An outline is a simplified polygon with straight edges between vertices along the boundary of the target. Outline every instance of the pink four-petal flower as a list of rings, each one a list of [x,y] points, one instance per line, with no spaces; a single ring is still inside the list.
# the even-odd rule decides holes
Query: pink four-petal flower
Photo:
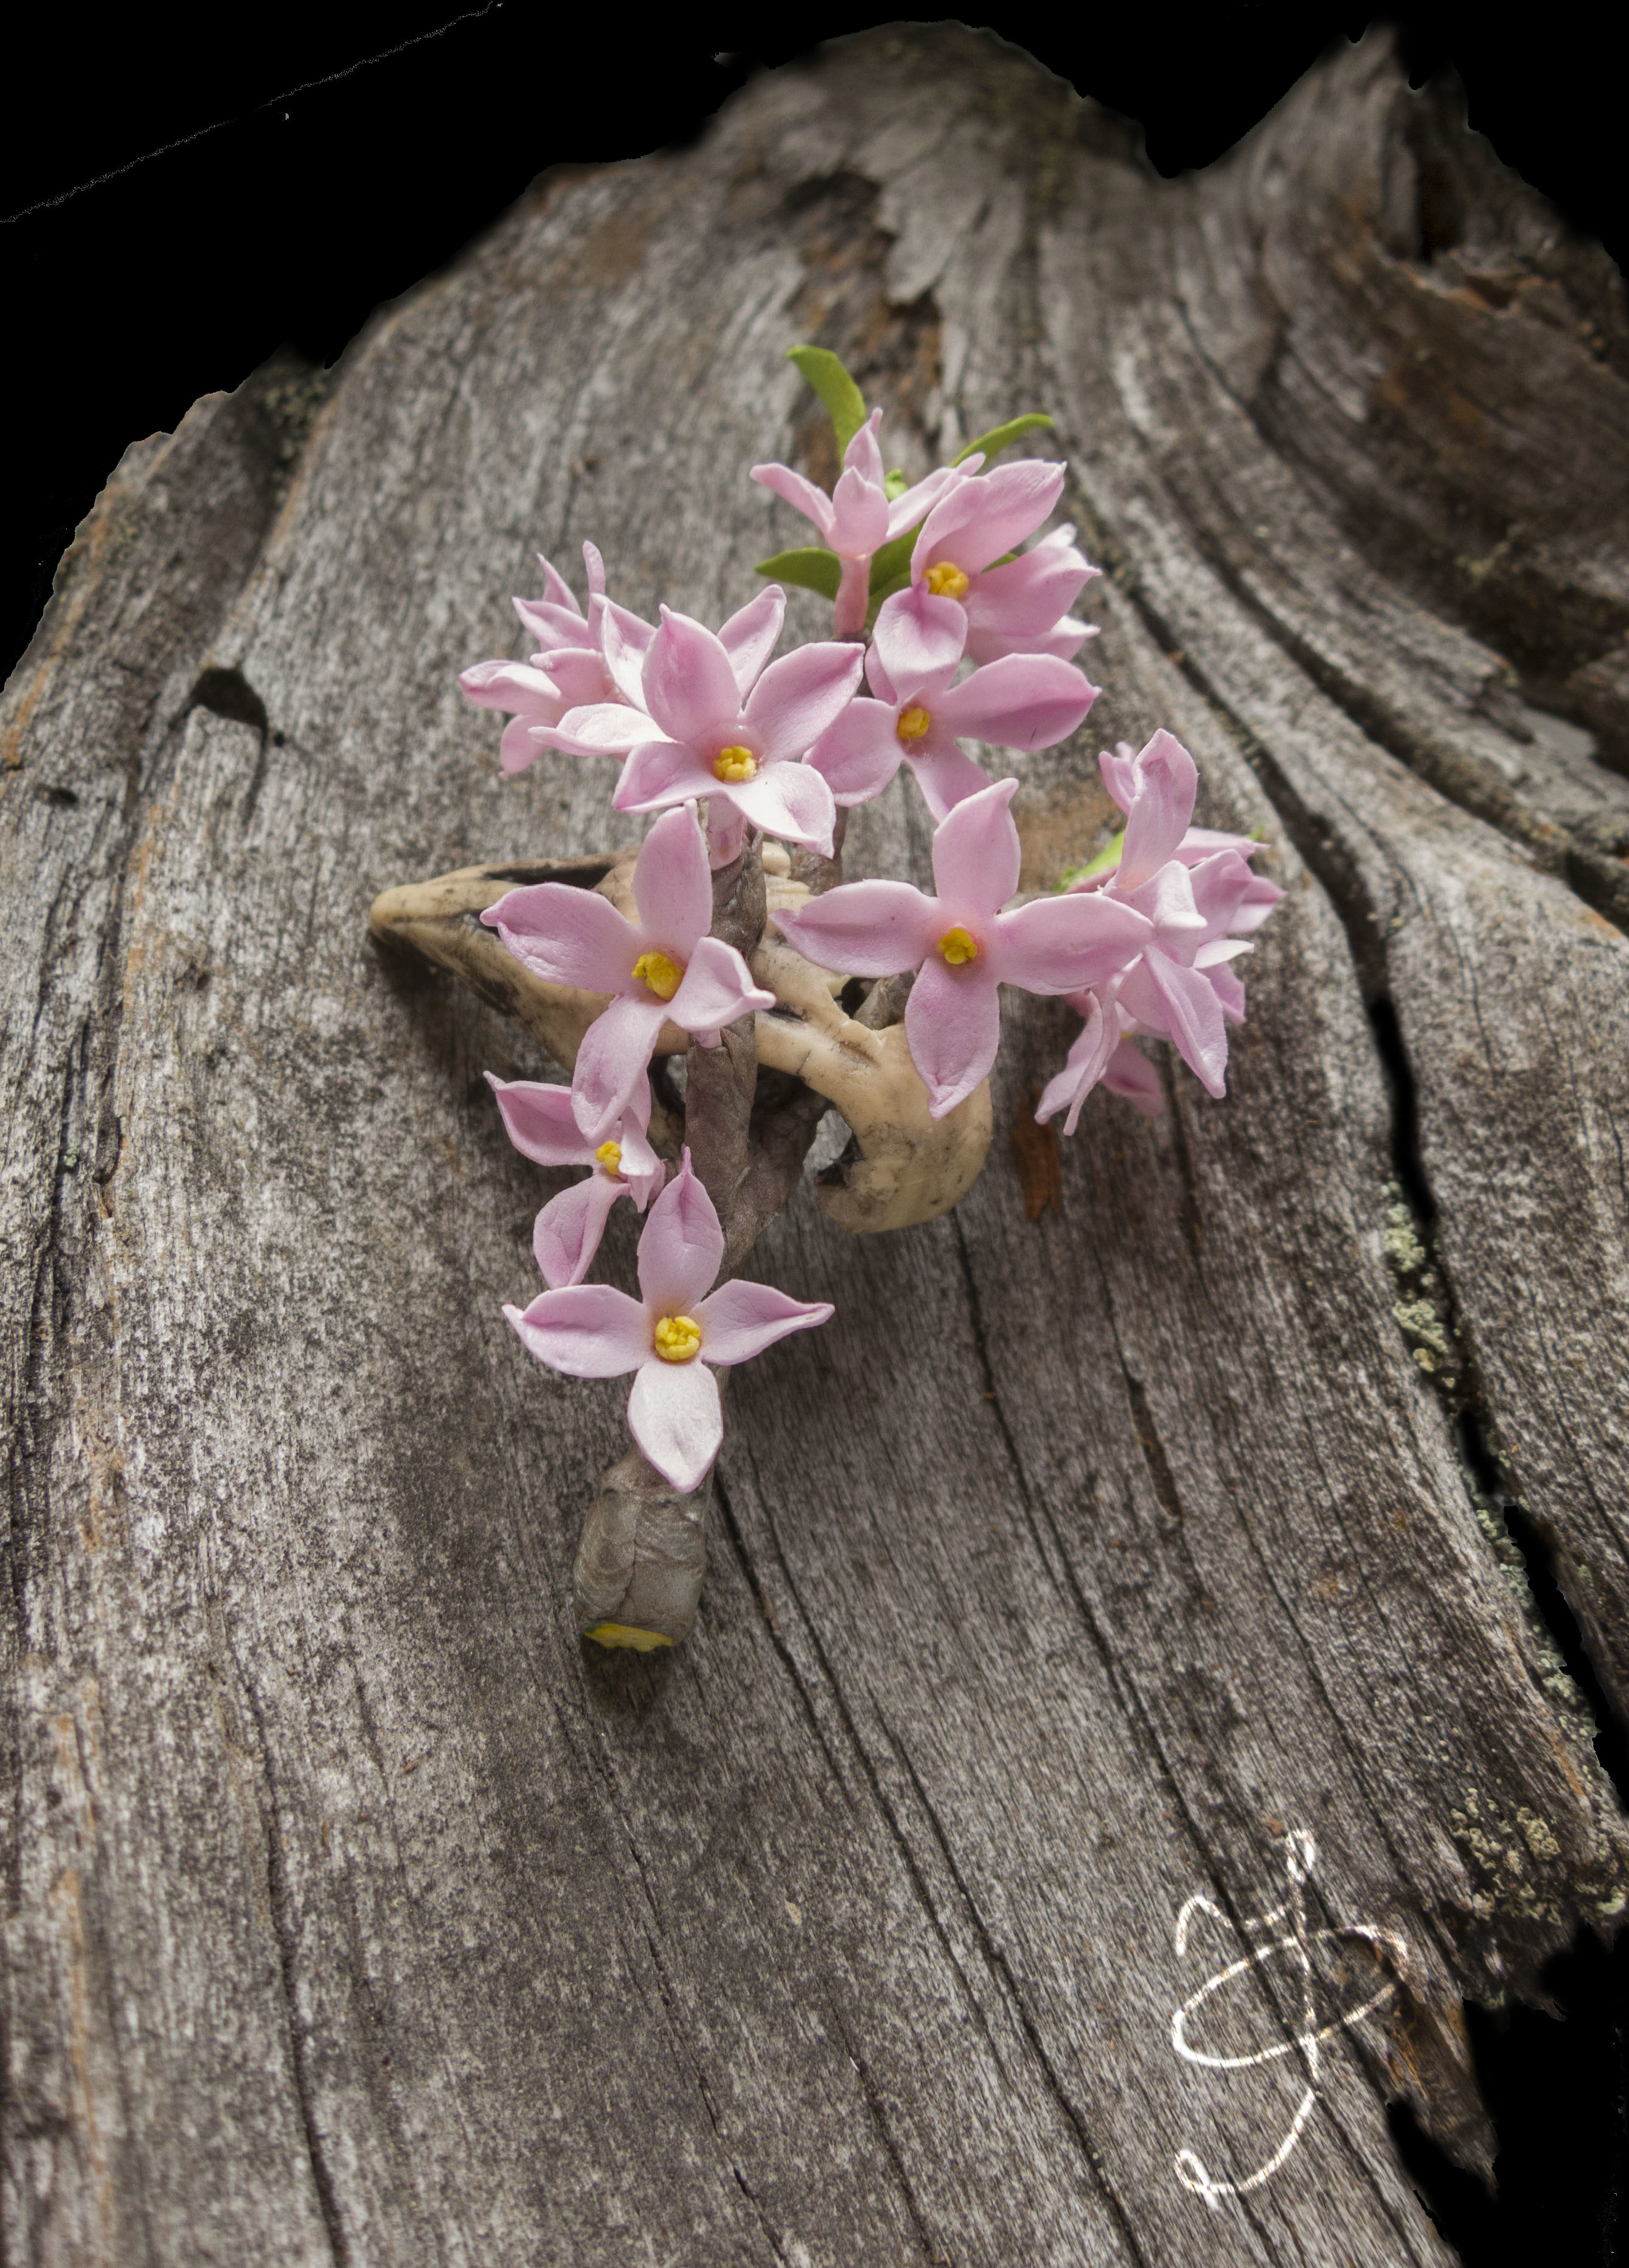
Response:
[[[717,1384],[709,1366],[730,1367],[748,1360],[789,1333],[824,1324],[835,1311],[828,1302],[799,1302],[772,1287],[733,1279],[708,1294],[723,1257],[724,1238],[712,1202],[692,1174],[687,1148],[680,1171],[651,1207],[638,1248],[638,1300],[608,1285],[580,1285],[545,1291],[525,1311],[505,1305],[504,1314],[534,1358],[569,1377],[604,1377],[636,1373],[626,1415],[630,1433],[652,1463],[675,1489],[689,1492],[703,1480],[722,1442],[722,1417]]]
[[[712,862],[720,866],[740,853],[749,824],[785,840],[829,851],[835,808],[827,784],[799,761],[852,696],[863,661],[854,644],[829,642],[809,644],[766,666],[784,618],[785,593],[772,585],[715,634],[690,618],[663,607],[660,625],[643,655],[620,650],[614,637],[614,608],[608,619],[606,656],[620,688],[630,699],[636,691],[643,709],[601,707],[571,711],[541,738],[549,745],[582,754],[613,752],[627,756],[613,801],[618,810],[643,812],[705,798]]]
[[[984,459],[977,455],[961,468],[941,467],[892,500],[888,497],[878,433],[883,411],[877,408],[853,436],[844,454],[844,468],[830,497],[802,475],[780,463],[752,467],[751,478],[771,490],[812,521],[842,564],[833,627],[838,638],[857,637],[863,631],[868,605],[870,565],[874,553],[921,520],[943,493],[977,469]]]
[[[632,887],[640,920],[631,923],[600,893],[554,882],[513,890],[480,917],[527,968],[547,981],[612,995],[610,1004],[588,1028],[578,1053],[571,1092],[579,1125],[592,1143],[606,1140],[630,1105],[665,1021],[674,1022],[705,1046],[717,1045],[719,1032],[745,1013],[774,1006],[774,996],[756,986],[738,950],[707,934],[712,917],[711,881],[705,849],[693,806],[667,813],[651,828],[636,861]]]
[[[931,1094],[931,1116],[941,1117],[975,1089],[991,1070],[999,1041],[999,984],[1007,983],[1040,994],[1068,994],[1103,981],[1137,958],[1153,931],[1145,913],[1102,896],[1050,896],[1005,913],[1000,909],[1017,889],[1021,848],[1008,807],[1018,782],[1006,778],[960,802],[935,831],[932,852],[938,896],[931,897],[900,881],[870,880],[839,887],[812,901],[800,915],[777,917],[783,933],[808,960],[835,971],[872,976],[917,969],[904,1020],[911,1057]]]
[[[473,703],[511,714],[499,747],[502,770],[510,776],[527,769],[549,742],[544,735],[577,705],[623,702],[604,654],[608,610],[603,563],[596,547],[585,541],[584,554],[590,599],[586,616],[558,571],[540,555],[548,595],[542,600],[512,600],[516,615],[539,647],[525,665],[499,659],[475,664],[459,676],[460,688]],[[647,645],[654,631],[619,608],[611,610],[618,616],[620,643]]]
[[[875,639],[888,675],[895,683],[946,667],[961,659],[978,623],[989,659],[1032,644],[1039,649],[1054,634],[1091,570],[1070,548],[1041,545],[1024,557],[998,563],[1046,519],[1062,490],[1064,466],[1028,460],[961,483],[940,498],[924,522],[913,550],[910,587],[885,600],[875,625]]]
[[[597,1251],[610,1210],[626,1196],[640,1213],[663,1182],[666,1168],[647,1139],[651,1101],[648,1079],[642,1074],[613,1139],[598,1145],[589,1142],[577,1124],[569,1088],[530,1080],[505,1082],[487,1072],[512,1142],[527,1157],[544,1167],[587,1166],[588,1177],[557,1195],[539,1211],[532,1246],[545,1283],[552,1288],[581,1282]]]
[[[809,751],[807,762],[829,781],[838,806],[852,806],[870,799],[886,786],[903,761],[909,764],[936,820],[991,784],[985,770],[957,745],[962,738],[1030,751],[1053,747],[1076,729],[1098,694],[1080,671],[1053,656],[1010,655],[990,664],[956,683],[957,664],[894,684],[875,644],[867,656],[865,672],[875,697],[854,699]]]

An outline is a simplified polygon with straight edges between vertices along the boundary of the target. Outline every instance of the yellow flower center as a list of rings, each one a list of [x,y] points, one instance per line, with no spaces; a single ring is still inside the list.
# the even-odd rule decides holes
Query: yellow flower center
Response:
[[[697,1356],[702,1342],[702,1334],[697,1322],[687,1315],[674,1315],[662,1318],[656,1322],[653,1336],[655,1351],[661,1359],[674,1364],[687,1362]]]
[[[635,963],[632,973],[635,979],[643,983],[656,998],[663,1001],[671,1000],[682,983],[684,968],[661,951],[652,951],[642,954]]]
[[[918,705],[913,705],[903,711],[896,723],[896,736],[903,743],[918,740],[925,734],[929,728],[931,721],[929,711]]]
[[[971,962],[978,958],[979,949],[977,942],[963,926],[956,925],[948,930],[938,941],[938,949],[947,964],[955,968]]]
[[[715,758],[711,767],[714,777],[723,783],[738,784],[751,780],[756,775],[758,762],[751,751],[743,746],[733,745],[721,748]]]
[[[959,600],[964,596],[969,586],[969,576],[951,562],[938,562],[926,571],[924,579],[928,589],[933,595]]]
[[[594,1153],[596,1163],[613,1177],[620,1174],[622,1162],[621,1145],[615,1140],[607,1140],[599,1145]]]

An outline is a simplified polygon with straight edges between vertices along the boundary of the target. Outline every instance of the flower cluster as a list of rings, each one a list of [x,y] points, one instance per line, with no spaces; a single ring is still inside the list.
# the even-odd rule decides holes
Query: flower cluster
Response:
[[[840,882],[773,916],[785,943],[834,979],[910,978],[903,1035],[935,1120],[958,1109],[987,1079],[999,1046],[999,987],[1067,998],[1084,1025],[1036,1112],[1073,1131],[1086,1094],[1099,1082],[1146,1112],[1161,1108],[1161,1083],[1135,1036],[1168,1038],[1210,1094],[1224,1093],[1228,1027],[1245,1012],[1235,963],[1280,893],[1251,870],[1252,841],[1191,827],[1197,768],[1168,733],[1100,759],[1124,828],[1104,854],[1057,892],[1020,900],[1014,777],[991,776],[967,746],[1044,751],[1077,732],[1097,693],[1074,659],[1093,631],[1070,611],[1095,573],[1065,526],[1042,533],[1061,497],[1066,468],[1043,460],[992,463],[1038,416],[1014,420],[914,484],[884,469],[880,423],[834,357],[805,348],[793,355],[831,411],[844,467],[830,497],[785,465],[755,466],[751,477],[810,521],[821,543],[763,563],[770,584],[716,630],[665,605],[652,624],[610,600],[600,554],[586,544],[587,610],[546,560],[544,597],[514,605],[534,646],[527,663],[484,661],[459,681],[471,700],[506,713],[501,763],[517,773],[545,749],[617,763],[613,808],[653,817],[632,872],[633,919],[601,892],[552,882],[513,890],[482,917],[534,976],[601,998],[565,1087],[492,1081],[512,1139],[539,1164],[589,1170],[540,1213],[534,1246],[548,1289],[510,1320],[532,1354],[569,1376],[636,1373],[627,1416],[636,1441],[674,1489],[697,1485],[722,1438],[714,1366],[731,1366],[833,1312],[737,1279],[711,1289],[726,1249],[719,1213],[684,1153],[674,1180],[650,1140],[652,1057],[718,1047],[727,1027],[778,1005],[735,946],[714,933],[715,881],[774,842],[830,859],[840,850],[843,813],[877,796],[907,767],[932,820],[932,895],[896,880]],[[624,1195],[646,1219],[638,1253],[642,1300],[585,1281],[611,1209]],[[832,600],[834,636],[776,657],[790,582]]]

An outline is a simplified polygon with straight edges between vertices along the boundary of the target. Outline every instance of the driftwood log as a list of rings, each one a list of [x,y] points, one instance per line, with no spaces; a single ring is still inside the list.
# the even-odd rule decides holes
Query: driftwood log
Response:
[[[1618,279],[1372,38],[1316,70],[1239,151],[1198,179],[1160,182],[1122,127],[1006,48],[945,28],[871,33],[750,85],[695,150],[547,180],[457,266],[382,315],[327,379],[284,362],[129,452],[81,530],[2,716],[5,1384],[12,1427],[6,1619],[5,2245],[28,2263],[1183,2264],[1444,2262],[1384,2120],[1399,2093],[1463,2163],[1487,2161],[1461,2004],[1522,1992],[1583,1925],[1611,1933],[1629,1900],[1629,1837],[1579,1697],[1535,1614],[1507,1515],[1548,1550],[1614,1706],[1629,1705],[1625,1152],[1629,1130],[1629,338]],[[609,849],[601,770],[556,758],[509,784],[453,672],[515,642],[506,597],[593,535],[626,603],[719,618],[796,529],[743,468],[789,451],[825,475],[820,424],[783,349],[830,344],[868,386],[912,475],[1015,408],[1050,409],[1097,584],[1099,704],[1076,745],[1022,769],[1029,886],[1104,839],[1095,748],[1166,723],[1199,757],[1207,823],[1262,828],[1287,898],[1263,938],[1225,1104],[1179,1073],[1152,1123],[1098,1095],[1060,1154],[1026,1115],[1074,1027],[1059,1004],[1014,1004],[987,1170],[953,1215],[890,1237],[844,1234],[803,1190],[756,1247],[754,1271],[840,1314],[735,1380],[699,1625],[677,1653],[604,1655],[577,1639],[568,1581],[579,1512],[620,1439],[622,1391],[539,1372],[498,1314],[535,1287],[527,1239],[549,1186],[508,1148],[481,1076],[549,1070],[515,1024],[365,936],[377,891],[461,865]],[[852,828],[848,871],[924,867],[925,827],[902,788]]]

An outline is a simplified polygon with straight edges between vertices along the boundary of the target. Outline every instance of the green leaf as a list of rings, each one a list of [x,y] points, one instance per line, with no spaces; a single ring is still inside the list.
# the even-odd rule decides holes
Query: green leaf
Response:
[[[1043,427],[1051,429],[1055,421],[1045,413],[1027,413],[970,441],[951,462],[957,466],[974,453],[982,452],[987,463],[1025,433]]]
[[[1125,832],[1123,828],[1102,851],[1087,863],[1065,869],[1055,888],[1055,893],[1062,893],[1076,883],[1091,879],[1119,864],[1124,851]]]
[[[798,346],[788,350],[788,355],[824,403],[834,427],[839,460],[866,417],[866,410],[860,390],[838,357],[829,350],[810,346]]]
[[[903,586],[909,578],[910,559],[918,531],[913,529],[883,544],[873,556],[869,576],[869,597],[874,600]]]
[[[790,549],[757,563],[755,571],[762,576],[812,590],[834,601],[838,594],[842,564],[835,553],[818,546]]]
[[[910,485],[909,476],[902,470],[897,468],[886,473],[884,485],[885,495],[891,503],[905,493]]]

